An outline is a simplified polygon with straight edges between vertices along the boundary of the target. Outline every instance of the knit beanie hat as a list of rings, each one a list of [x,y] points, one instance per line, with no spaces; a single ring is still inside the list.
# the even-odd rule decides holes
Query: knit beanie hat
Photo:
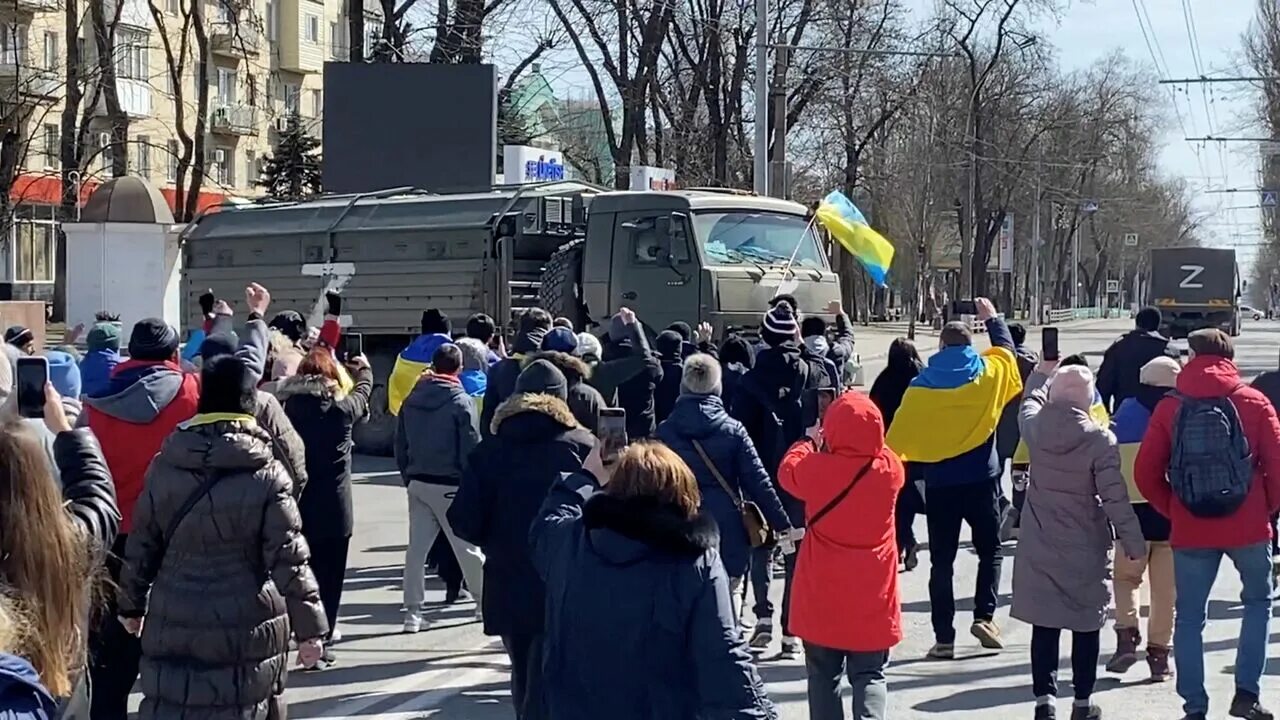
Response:
[[[1050,381],[1048,392],[1048,398],[1051,403],[1063,403],[1082,410],[1088,411],[1093,404],[1095,399],[1094,375],[1088,367],[1073,365],[1061,367],[1055,372]]]
[[[132,359],[139,360],[160,361],[170,359],[177,350],[179,343],[178,333],[161,318],[147,318],[136,323],[132,331],[128,345],[129,354]]]
[[[678,361],[682,356],[683,344],[683,340],[677,331],[671,330],[665,330],[659,334],[655,340],[655,348],[663,360],[670,361]]]
[[[300,342],[306,334],[307,330],[306,322],[299,312],[291,310],[285,310],[274,316],[268,326],[277,330],[295,343]]]
[[[231,355],[223,354],[204,360],[201,373],[201,391],[198,403],[198,413],[232,413],[254,415],[256,408],[257,377],[241,359]]]
[[[579,357],[584,357],[591,356],[598,359],[602,356],[602,347],[600,341],[590,333],[584,332],[577,335],[578,344],[572,355]]]
[[[720,395],[722,390],[722,370],[719,362],[711,355],[700,353],[696,353],[686,358],[683,364],[681,383],[682,394],[695,395]]]
[[[49,367],[49,378],[50,382],[61,396],[68,398],[78,399],[83,393],[82,383],[80,370],[75,358],[68,353],[54,350],[45,354]]]
[[[1178,375],[1182,369],[1177,361],[1169,357],[1161,356],[1150,361],[1143,366],[1140,371],[1140,382],[1144,385],[1165,388],[1175,388]]]
[[[553,327],[541,340],[540,349],[546,351],[553,351],[571,354],[578,348],[578,337],[571,329],[563,327]]]
[[[546,359],[538,359],[527,365],[517,378],[516,387],[516,393],[543,394],[552,396],[565,401],[568,395],[567,381],[562,372]]]
[[[761,336],[768,345],[775,346],[784,342],[795,339],[799,326],[793,309],[787,302],[779,302],[767,312],[763,316]]]
[[[463,371],[487,371],[489,367],[488,358],[488,348],[481,340],[468,337],[458,339],[455,343],[460,350],[463,360]]]
[[[119,351],[121,336],[120,324],[113,322],[97,322],[90,330],[87,335],[86,342],[88,351]]]
[[[433,308],[424,311],[421,317],[421,329],[423,334],[442,334],[447,335],[451,334],[451,326],[448,316],[437,309]]]
[[[692,336],[692,330],[689,324],[683,321],[672,322],[668,327],[667,330],[673,331],[679,334],[683,342],[687,342],[693,339]]]

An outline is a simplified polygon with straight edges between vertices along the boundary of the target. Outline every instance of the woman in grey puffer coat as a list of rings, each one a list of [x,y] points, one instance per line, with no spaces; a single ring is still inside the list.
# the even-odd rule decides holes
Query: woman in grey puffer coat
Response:
[[[1086,366],[1057,367],[1043,362],[1028,379],[1019,421],[1021,432],[1030,449],[1032,473],[1021,518],[1021,530],[1014,569],[1012,617],[1032,625],[1031,658],[1037,720],[1054,719],[1060,631],[1072,631],[1072,681],[1075,693],[1071,720],[1101,719],[1101,710],[1089,701],[1097,675],[1100,631],[1104,625],[1110,598],[1106,575],[1114,525],[1123,551],[1135,558],[1146,553],[1141,528],[1129,502],[1115,437],[1088,414],[1096,393],[1092,372]]]

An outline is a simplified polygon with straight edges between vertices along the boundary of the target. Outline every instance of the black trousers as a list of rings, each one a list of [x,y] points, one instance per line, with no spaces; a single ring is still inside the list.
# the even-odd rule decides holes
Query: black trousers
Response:
[[[463,585],[463,576],[461,568],[445,533],[439,532],[428,554],[429,561],[434,561],[437,573],[450,595],[456,594]]]
[[[308,538],[311,555],[310,565],[317,582],[322,603],[331,632],[336,625],[342,596],[351,537],[323,537]]]
[[[114,589],[119,580],[127,535],[121,534],[115,540],[106,561],[107,569],[112,582],[112,588],[96,628],[90,634],[90,671],[92,691],[91,706],[91,720],[127,720],[129,695],[138,677],[141,654],[140,640],[128,633],[118,621]]]
[[[543,720],[546,715],[542,676],[543,654],[543,635],[517,634],[501,636],[502,642],[510,660],[512,676],[511,683],[512,701],[517,720]]]
[[[924,502],[915,483],[909,477],[899,494],[895,508],[895,527],[898,548],[900,552],[910,550],[916,546],[917,542],[913,527],[916,516],[925,512]]]
[[[1059,661],[1061,629],[1034,626],[1030,645],[1034,697],[1057,696],[1057,678]],[[1074,698],[1084,700],[1091,696],[1096,683],[1100,648],[1100,631],[1086,632],[1072,632],[1072,648],[1071,657]]]
[[[974,620],[992,620],[998,603],[998,591],[1002,561],[999,535],[1000,515],[996,481],[986,480],[981,482],[954,486],[930,487],[926,488],[927,522],[929,535],[931,564],[929,586],[932,622],[936,642],[949,644],[955,641],[955,602],[953,582],[954,567],[963,523],[970,527],[973,545],[979,557],[974,598]]]

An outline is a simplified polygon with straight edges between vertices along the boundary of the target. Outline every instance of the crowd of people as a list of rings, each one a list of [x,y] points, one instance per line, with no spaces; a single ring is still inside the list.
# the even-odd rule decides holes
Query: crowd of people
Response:
[[[804,658],[810,718],[844,718],[841,685],[847,677],[855,719],[888,717],[890,655],[903,638],[899,573],[919,567],[916,515],[927,518],[932,660],[956,659],[954,566],[966,524],[978,561],[970,635],[990,651],[1006,645],[996,618],[1005,539],[1016,533],[1011,618],[1031,626],[1030,682],[1037,720],[1056,717],[1060,636],[1071,633],[1072,720],[1101,719],[1093,694],[1113,594],[1116,649],[1104,668],[1122,675],[1145,657],[1153,682],[1174,678],[1188,720],[1207,717],[1202,635],[1211,591],[1223,555],[1242,576],[1243,619],[1229,713],[1244,720],[1272,720],[1259,695],[1268,639],[1280,480],[1279,372],[1242,383],[1230,338],[1215,329],[1192,333],[1185,363],[1172,353],[1152,308],[1106,352],[1096,377],[1083,356],[1041,358],[1026,346],[1026,328],[1006,322],[985,298],[975,301],[990,347],[979,350],[969,323],[947,323],[927,358],[908,339],[895,340],[869,394],[854,391],[852,326],[838,303],[822,309],[834,327],[781,294],[762,315],[757,339],[679,323],[658,331],[623,307],[595,335],[535,307],[518,316],[510,346],[494,319],[474,314],[459,333],[441,310],[428,309],[388,380],[388,404],[396,418],[395,459],[406,490],[408,533],[402,585],[404,633],[417,633],[433,619],[426,602],[426,567],[435,563],[451,602],[474,596],[485,634],[499,638],[511,661],[511,694],[517,720],[612,718],[774,718],[754,658],[776,646],[781,658]],[[0,357],[0,525],[0,713],[16,719],[124,720],[136,685],[142,718],[283,718],[289,665],[320,671],[332,666],[355,511],[352,499],[352,428],[368,414],[374,379],[367,358],[341,351],[341,294],[327,292],[324,324],[314,329],[293,309],[267,318],[271,294],[256,283],[245,289],[245,319],[237,331],[231,304],[208,293],[199,298],[204,320],[182,348],[177,330],[158,318],[136,322],[123,348],[119,319],[103,313],[78,345],[43,352],[50,373],[41,413],[18,412],[14,369],[38,349],[29,329],[9,328]],[[779,566],[784,590],[776,624],[771,590]],[[1139,590],[1151,586],[1144,650]],[[1002,479],[1012,466],[1023,471],[1007,498]]]

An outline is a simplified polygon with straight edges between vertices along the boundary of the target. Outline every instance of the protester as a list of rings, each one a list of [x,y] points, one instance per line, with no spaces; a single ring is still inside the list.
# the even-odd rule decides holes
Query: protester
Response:
[[[826,310],[836,317],[836,328],[835,337],[829,341],[827,334],[828,328],[825,319],[816,315],[804,317],[801,323],[801,335],[805,348],[823,361],[829,377],[837,388],[843,387],[844,370],[854,355],[854,342],[850,322],[839,301],[831,301]]]
[[[885,720],[887,716],[887,683],[884,674],[890,650],[903,639],[895,547],[894,504],[905,483],[905,468],[884,443],[884,423],[873,401],[858,393],[846,393],[834,401],[808,439],[794,444],[783,460],[778,474],[785,490],[805,504],[806,532],[795,570],[791,631],[805,641],[809,715],[813,720],[839,720],[844,717],[840,707],[840,677],[847,674],[853,692],[852,707],[854,720]]]
[[[235,356],[219,355],[202,365],[199,412],[169,437],[148,471],[145,490],[139,500],[118,590],[120,622],[130,634],[143,637],[141,720],[187,717],[285,717],[284,689],[288,663],[288,630],[299,640],[299,662],[310,667],[320,661],[327,625],[287,472],[274,458],[269,435],[254,422],[258,373]]]
[[[412,341],[406,349],[399,354],[387,385],[389,410],[394,415],[399,413],[401,405],[413,389],[422,373],[429,369],[431,360],[435,352],[440,346],[452,342],[449,317],[433,307],[423,312],[421,319],[421,334]]]
[[[1141,368],[1156,357],[1169,354],[1169,340],[1160,334],[1161,311],[1154,307],[1146,307],[1139,311],[1135,318],[1135,329],[1115,341],[1105,352],[1097,377],[1097,384],[1103,403],[1109,411],[1114,412],[1126,398],[1134,396],[1138,392]]]
[[[607,405],[599,391],[589,384],[593,369],[582,359],[572,354],[577,348],[577,338],[561,328],[555,328],[547,335],[542,344],[542,351],[527,358],[528,363],[536,359],[543,359],[551,363],[565,376],[567,385],[567,404],[578,423],[593,434],[598,433],[600,413]],[[570,346],[567,337],[574,337],[574,343],[571,349],[565,350]]]
[[[681,392],[681,380],[682,362],[685,357],[684,348],[685,342],[675,330],[666,330],[659,334],[654,343],[662,373],[662,378],[654,387],[654,422],[660,425],[670,415]]]
[[[1175,597],[1173,552],[1169,544],[1170,522],[1150,505],[1137,489],[1134,473],[1135,460],[1152,415],[1159,402],[1175,387],[1181,367],[1173,358],[1157,357],[1143,366],[1140,376],[1141,384],[1136,395],[1123,401],[1117,409],[1111,429],[1117,440],[1130,501],[1140,524],[1145,542],[1145,553],[1134,562],[1117,548],[1113,578],[1117,648],[1105,668],[1110,672],[1123,674],[1138,661],[1137,651],[1141,645],[1139,592],[1146,574],[1150,577],[1150,604],[1146,658],[1153,681],[1163,681],[1173,676],[1168,660],[1173,636]]]
[[[1030,446],[1033,474],[1028,488],[1013,577],[1012,617],[1032,625],[1031,661],[1037,720],[1055,718],[1060,635],[1063,630],[1072,632],[1072,720],[1095,720],[1103,714],[1090,700],[1096,683],[1100,632],[1108,616],[1108,564],[1114,526],[1118,546],[1129,559],[1146,556],[1141,527],[1129,504],[1116,438],[1089,415],[1096,393],[1092,371],[1083,366],[1056,367],[1056,363],[1045,362],[1029,377],[1020,414],[1020,430]]]
[[[1188,720],[1204,720],[1210,705],[1205,687],[1203,629],[1206,623],[1208,600],[1224,555],[1230,558],[1242,580],[1242,619],[1235,666],[1235,693],[1229,709],[1230,716],[1252,720],[1270,720],[1272,715],[1260,702],[1260,679],[1266,665],[1272,590],[1270,517],[1280,509],[1280,429],[1274,409],[1263,394],[1241,382],[1230,337],[1216,329],[1194,331],[1188,338],[1190,358],[1177,379],[1177,393],[1157,404],[1135,462],[1135,475],[1139,492],[1171,523],[1170,543],[1174,551],[1176,602],[1174,642],[1177,687]]]
[[[887,354],[886,367],[873,383],[869,393],[870,400],[877,406],[882,416],[886,432],[890,427],[904,396],[912,381],[918,376],[924,365],[913,342],[905,338],[896,338],[890,345]],[[916,481],[923,482],[923,468],[917,464],[907,466],[908,481],[904,483],[895,507],[895,526],[899,561],[908,572],[918,567],[918,546],[913,527],[916,516],[926,510]]]
[[[940,348],[909,387],[889,429],[887,444],[906,462],[923,464],[931,567],[929,589],[935,643],[928,656],[937,659],[954,659],[955,628],[953,574],[962,523],[969,525],[978,561],[974,616],[970,631],[986,649],[1002,649],[1001,631],[994,620],[1002,559],[1000,552],[999,482],[1002,475],[995,449],[997,423],[1006,405],[1022,391],[1012,339],[990,300],[978,298],[978,319],[984,322],[992,347],[981,355],[974,350],[969,326],[959,322],[947,323],[940,336]]]
[[[663,332],[672,332],[679,336],[680,340],[680,356],[679,360],[682,361],[690,355],[699,351],[697,344],[695,334],[689,323],[682,321],[676,321],[669,325]],[[661,348],[659,352],[661,355]]]
[[[627,435],[633,441],[650,437],[656,429],[655,390],[663,380],[664,373],[660,360],[650,349],[644,329],[630,308],[621,308],[610,321],[608,332],[603,344],[602,360],[593,371],[592,382],[606,401],[625,410]]]
[[[563,374],[545,359],[534,360],[518,375],[515,394],[495,409],[491,436],[483,439],[467,458],[460,487],[447,516],[457,536],[479,547],[485,555],[484,573],[483,618],[485,635],[501,637],[512,666],[512,696],[518,719],[524,720],[546,718],[541,679],[543,662],[544,598],[548,594],[531,561],[529,529],[551,485],[564,473],[577,471],[595,444],[594,438],[578,424],[565,402],[568,384]]]
[[[753,367],[754,357],[750,346],[742,336],[735,333],[726,337],[716,352],[707,354],[716,355],[722,367],[722,391],[721,395],[725,408],[731,411],[735,406],[738,390],[747,373]],[[715,349],[708,342],[708,350]]]
[[[574,356],[580,358],[594,371],[595,366],[599,363],[602,355],[602,346],[599,340],[594,335],[585,332],[577,334],[578,344],[573,353]]]
[[[743,504],[754,503],[774,532],[785,532],[791,529],[790,521],[751,440],[742,424],[728,415],[721,399],[722,375],[719,363],[707,354],[692,354],[683,363],[681,393],[670,416],[658,427],[657,438],[670,448],[693,470],[701,499],[699,510],[715,520],[720,532],[719,553],[730,583],[736,618],[743,583],[749,566],[752,545],[744,520]]]
[[[497,333],[497,326],[493,319],[484,313],[477,313],[468,318],[465,330],[467,338],[477,340],[485,346],[488,365],[491,366],[503,359],[494,349],[495,342],[500,347],[501,338]]]
[[[675,453],[658,443],[640,442],[624,450],[611,476],[605,471],[598,448],[589,455],[587,468],[556,483],[530,531],[536,570],[547,588],[545,655],[547,716],[559,720],[630,720],[720,718],[771,720],[778,717],[746,650],[731,607],[729,582],[716,550],[719,541],[714,519],[698,510],[700,499],[694,475]]]
[[[7,420],[0,428],[0,492],[6,500],[0,507],[0,575],[6,584],[4,606],[10,619],[21,624],[20,632],[11,637],[4,650],[27,659],[39,674],[41,682],[58,702],[60,713],[51,716],[78,720],[89,716],[90,688],[86,675],[88,626],[96,599],[93,591],[105,553],[115,539],[120,519],[111,478],[99,444],[88,429],[74,429],[64,412],[62,399],[51,385],[46,385],[43,425],[54,438],[52,465],[39,437],[28,424]]]
[[[488,355],[490,351],[482,342],[474,338],[465,337],[459,339],[455,344],[461,353],[462,361],[462,368],[458,376],[459,380],[464,391],[471,400],[475,406],[477,415],[476,423],[478,427],[478,416],[482,407],[483,397],[487,389],[488,373],[490,367]]]
[[[79,365],[84,395],[98,395],[108,386],[112,372],[124,359],[120,354],[120,328],[118,318],[105,313],[98,313],[98,320],[90,329],[86,337],[87,350]]]
[[[22,353],[28,355],[34,355],[36,351],[35,338],[33,331],[26,327],[21,325],[15,325],[8,328],[4,334],[4,342],[16,348]]]
[[[38,673],[30,661],[20,656],[11,653],[18,648],[24,628],[20,627],[14,616],[18,611],[10,607],[13,603],[6,598],[0,598],[0,716],[8,720],[54,720],[60,717],[56,700],[42,683]]]
[[[355,375],[355,389],[348,395],[340,387],[340,368],[331,348],[319,344],[309,352],[296,373],[279,384],[277,396],[305,447],[308,488],[298,501],[303,533],[310,550],[310,559],[329,629],[336,629],[354,520],[351,493],[352,426],[367,414],[373,379],[368,361],[362,356],[347,359]],[[335,659],[332,649],[326,646],[321,667],[333,664]]]
[[[274,331],[272,335],[273,359],[270,367],[269,380],[278,381],[296,374],[298,367],[305,358],[307,350],[303,345],[307,337],[307,323],[299,312],[292,310],[285,310],[275,315],[268,326]]]
[[[515,387],[517,380],[523,369],[526,356],[536,353],[540,348],[542,339],[552,327],[552,317],[542,308],[533,308],[524,312],[519,319],[516,336],[511,349],[512,355],[491,366],[487,387],[480,416],[480,430],[482,438],[488,438],[492,433],[493,420],[498,407],[516,392]]]
[[[562,316],[557,316],[553,322],[553,327],[566,329],[572,333],[574,330],[574,323],[569,319]]]
[[[432,371],[421,378],[405,402],[398,420],[395,445],[396,462],[407,490],[409,513],[409,541],[406,549],[403,582],[405,616],[403,630],[407,633],[418,633],[423,622],[425,588],[424,568],[428,553],[442,529],[459,565],[466,584],[479,604],[482,600],[484,557],[476,546],[457,537],[448,519],[448,512],[458,488],[468,456],[480,441],[477,410],[460,380],[462,353],[456,345],[446,344],[437,349],[432,358]],[[461,589],[449,587],[447,594],[457,597]]]

